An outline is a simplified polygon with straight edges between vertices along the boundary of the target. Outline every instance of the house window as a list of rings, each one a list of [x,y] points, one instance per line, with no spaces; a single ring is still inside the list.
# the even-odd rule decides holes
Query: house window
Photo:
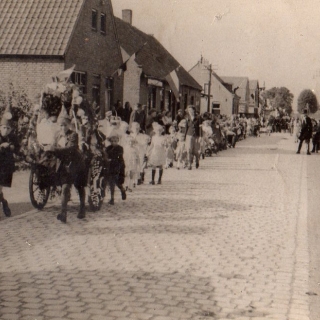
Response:
[[[94,85],[92,88],[92,102],[96,104],[96,106],[100,106],[100,86],[98,85]]]
[[[156,108],[156,104],[157,100],[156,101],[157,93],[157,87],[151,86],[149,86],[148,101],[148,112],[151,109]]]
[[[191,96],[191,100],[190,101],[191,105],[194,105],[195,101],[195,100],[194,96]]]
[[[98,15],[96,10],[92,9],[92,29],[96,31],[97,29]]]
[[[110,110],[113,103],[114,97],[114,92],[113,94],[114,86],[114,79],[111,77],[109,77],[104,80],[106,80],[105,85],[105,96],[106,110]]]
[[[101,18],[100,22],[101,26],[100,27],[100,32],[104,34],[106,33],[106,14],[102,13],[101,14]]]
[[[215,114],[220,113],[220,104],[216,103],[212,103],[212,113]]]
[[[87,92],[87,76],[86,72],[76,71],[74,71],[71,76],[71,81],[78,86],[79,90],[83,93],[81,94],[86,94]]]

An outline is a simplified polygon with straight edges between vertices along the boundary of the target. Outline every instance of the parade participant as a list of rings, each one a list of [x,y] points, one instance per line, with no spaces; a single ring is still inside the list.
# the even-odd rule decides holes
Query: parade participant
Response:
[[[155,179],[156,169],[158,166],[159,170],[159,175],[157,184],[161,184],[162,183],[163,167],[165,165],[166,161],[165,138],[162,134],[164,130],[163,127],[156,122],[153,122],[152,126],[154,134],[152,137],[150,146],[149,147],[147,152],[147,156],[149,164],[152,166],[152,179],[150,182],[151,186],[155,184]]]
[[[63,106],[58,119],[59,130],[55,136],[53,145],[44,147],[44,150],[53,153],[57,159],[56,170],[56,175],[57,183],[62,186],[61,201],[61,212],[56,218],[65,224],[67,221],[67,204],[70,198],[71,185],[74,184],[78,192],[80,200],[80,206],[77,218],[81,219],[85,218],[85,198],[86,174],[85,166],[78,145],[79,139],[78,134],[70,129],[71,120],[64,107]]]
[[[99,120],[99,130],[105,134],[107,137],[108,131],[111,127],[110,123],[110,119],[112,115],[112,111],[107,111],[105,114],[105,118],[103,120]]]
[[[312,137],[313,128],[311,119],[310,118],[308,115],[308,111],[306,108],[304,111],[303,117],[301,121],[301,129],[299,137],[300,142],[299,143],[298,149],[296,153],[299,154],[300,154],[301,148],[304,141],[306,142],[307,148],[307,155],[311,155],[310,150],[310,140]]]
[[[110,137],[108,138],[111,144],[111,145],[106,148],[107,162],[108,163],[107,170],[108,183],[110,188],[111,198],[109,202],[110,205],[114,205],[114,201],[115,185],[121,190],[122,200],[126,200],[126,192],[123,186],[125,175],[125,165],[123,157],[123,147],[119,145],[119,137],[117,133],[111,133]]]
[[[179,170],[182,163],[187,161],[187,156],[185,144],[186,135],[187,121],[186,119],[182,119],[178,125],[179,130],[177,134],[178,143],[177,146],[176,151],[177,165],[177,169]]]
[[[294,139],[295,143],[298,143],[300,131],[301,131],[301,122],[299,118],[297,118],[294,124]]]
[[[137,142],[136,146],[138,151],[139,156],[140,170],[139,168],[140,176],[138,179],[138,183],[137,184],[139,185],[144,183],[144,179],[145,173],[144,171],[146,167],[146,163],[145,158],[149,142],[150,142],[150,138],[147,134],[140,133],[140,127],[139,123],[135,122],[133,122],[131,126],[131,131],[130,136]]]
[[[312,138],[313,147],[311,152],[314,153],[318,153],[319,148],[320,144],[320,121],[318,121],[314,127],[314,134]]]
[[[126,144],[124,147],[124,155],[126,179],[125,180],[126,190],[132,192],[132,188],[136,185],[140,171],[140,159],[138,151],[137,144],[136,140],[131,136],[126,137]]]
[[[162,121],[165,127],[165,132],[166,134],[170,134],[169,130],[171,127],[173,123],[172,119],[172,115],[170,111],[166,111],[162,112],[164,113],[162,117]]]
[[[173,167],[173,164],[175,156],[175,150],[177,146],[177,138],[176,131],[174,126],[171,126],[169,129],[169,135],[166,135],[166,164],[165,168],[168,169],[169,167]]]
[[[12,130],[12,121],[7,118],[12,118],[12,114],[8,112],[5,112],[1,120],[0,125],[0,201],[2,204],[3,213],[8,217],[12,216],[11,215],[11,211],[9,207],[8,202],[4,197],[3,191],[3,187],[11,188],[13,174],[15,170],[14,157],[14,153],[18,151],[19,147],[18,144],[18,140]]]
[[[176,116],[175,121],[176,125],[176,129],[178,132],[179,128],[178,126],[182,119],[186,118],[185,117],[184,111],[181,109],[179,109]]]
[[[131,106],[129,102],[126,102],[123,111],[122,109],[122,114],[121,119],[129,124],[130,120],[130,115],[131,117],[132,110]]]
[[[140,127],[140,131],[143,132],[145,131],[146,117],[144,106],[141,105],[143,104],[138,103],[135,107],[133,112],[132,112],[130,117],[130,121],[129,125],[131,126],[133,122],[135,122],[139,123]]]
[[[158,122],[157,116],[157,112],[156,109],[151,109],[149,112],[149,116],[147,117],[146,124],[146,135],[147,133],[150,137],[152,135],[153,129],[153,124],[154,122]]]
[[[200,118],[196,115],[194,106],[190,105],[187,109],[187,122],[186,139],[185,144],[188,157],[188,166],[189,164],[188,170],[192,169],[193,158],[195,157],[196,161],[196,168],[200,167],[199,166],[200,154],[200,146],[201,142],[200,133]]]

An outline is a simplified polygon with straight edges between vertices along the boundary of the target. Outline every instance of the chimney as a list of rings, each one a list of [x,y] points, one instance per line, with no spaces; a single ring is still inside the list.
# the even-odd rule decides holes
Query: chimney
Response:
[[[131,26],[132,24],[132,10],[128,9],[124,9],[126,10],[122,10],[122,20],[130,24]]]

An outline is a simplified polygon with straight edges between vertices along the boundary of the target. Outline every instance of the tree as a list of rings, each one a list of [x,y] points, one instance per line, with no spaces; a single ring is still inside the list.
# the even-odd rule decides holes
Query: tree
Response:
[[[290,115],[293,111],[292,106],[293,99],[294,97],[292,93],[285,87],[274,87],[265,91],[263,94],[264,99],[268,99],[271,103],[271,107],[272,106],[274,110],[278,110],[280,114],[286,114]]]
[[[19,87],[17,89],[11,82],[7,91],[0,90],[0,117],[1,117],[6,107],[10,106],[13,116],[13,120],[16,122],[23,117],[28,115],[30,111],[32,104],[31,100],[28,97],[24,89]]]
[[[315,113],[318,109],[318,103],[316,95],[314,94],[312,90],[308,89],[304,89],[300,94],[298,98],[298,111],[299,113],[303,113],[303,111],[306,107],[310,113]]]

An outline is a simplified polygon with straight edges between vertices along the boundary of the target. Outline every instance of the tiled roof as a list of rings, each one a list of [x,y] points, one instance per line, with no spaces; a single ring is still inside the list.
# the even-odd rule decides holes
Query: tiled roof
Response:
[[[142,70],[146,75],[163,81],[167,75],[175,69],[177,69],[177,75],[181,84],[201,90],[203,88],[197,82],[183,67],[178,67],[181,65],[174,58],[162,45],[159,41],[155,39],[152,35],[148,35],[138,29],[118,18],[116,18],[116,24],[120,45],[130,56],[137,52],[135,61],[142,66]]]
[[[85,0],[0,0],[0,55],[55,55],[60,56],[64,54],[82,6]]]
[[[233,90],[238,87],[238,89],[236,92],[237,95],[240,96],[240,101],[243,102],[247,101],[247,86],[249,79],[246,77],[228,77],[222,76],[224,77],[221,77],[224,82],[224,83],[231,84]]]

